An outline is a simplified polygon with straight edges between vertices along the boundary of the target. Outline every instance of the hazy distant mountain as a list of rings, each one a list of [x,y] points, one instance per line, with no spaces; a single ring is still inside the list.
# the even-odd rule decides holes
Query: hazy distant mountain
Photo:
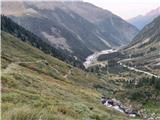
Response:
[[[140,15],[136,17],[129,19],[128,22],[132,24],[138,28],[138,29],[142,29],[143,27],[149,23],[155,18],[159,15],[160,15],[160,7],[158,7],[158,8],[151,11],[145,15],[144,16]]]
[[[160,68],[160,16],[155,19],[149,24],[142,29],[138,35],[134,38],[132,43],[125,49],[125,52],[131,57],[131,61],[136,65],[140,67],[141,66],[149,68],[154,68],[155,71],[158,68],[157,72]]]
[[[128,44],[137,33],[139,31],[135,27],[129,24],[123,20],[119,17],[106,10],[97,7],[91,4],[83,2],[2,2],[2,13],[8,16],[20,25],[34,33],[43,39],[48,39],[48,42],[55,47],[63,49],[69,51],[77,57],[83,59],[94,51],[104,50],[105,49],[109,49],[112,47],[117,47],[126,44]]]

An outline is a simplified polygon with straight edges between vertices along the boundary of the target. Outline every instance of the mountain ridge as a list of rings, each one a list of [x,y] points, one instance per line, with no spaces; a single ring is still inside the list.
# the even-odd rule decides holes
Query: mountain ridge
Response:
[[[48,42],[52,44],[53,46],[63,48],[68,51],[72,53],[77,57],[84,61],[85,58],[93,52],[111,48],[112,47],[117,47],[124,44],[128,44],[131,39],[137,34],[138,30],[133,26],[124,21],[119,17],[115,15],[110,12],[97,7],[91,4],[83,2],[39,2],[35,4],[35,2],[13,2],[12,6],[11,6],[5,2],[2,5],[2,12],[7,15],[9,15],[9,17],[20,25],[34,33],[40,37],[48,39]],[[92,12],[97,12],[97,16],[99,14],[104,17],[96,18],[91,20],[90,17],[93,18],[96,14],[90,14],[92,10]],[[98,19],[101,19],[100,22],[97,22]],[[114,27],[118,25],[118,28]],[[16,7],[20,6],[19,9]],[[126,35],[126,31],[128,32]],[[63,33],[68,32],[65,34]]]
[[[152,10],[144,15],[140,15],[135,17],[128,20],[127,21],[135,26],[139,29],[141,29],[146,25],[150,23],[153,19],[160,15],[160,7],[156,7],[158,8]]]

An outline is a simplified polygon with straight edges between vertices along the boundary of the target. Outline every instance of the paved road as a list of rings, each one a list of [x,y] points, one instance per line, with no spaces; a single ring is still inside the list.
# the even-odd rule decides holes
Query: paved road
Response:
[[[155,78],[160,78],[160,76],[156,75],[146,71],[140,70],[136,68],[128,66],[126,66],[126,65],[121,63],[120,61],[119,64],[124,67],[129,69],[130,70],[137,72],[143,73],[147,75],[157,77]]]

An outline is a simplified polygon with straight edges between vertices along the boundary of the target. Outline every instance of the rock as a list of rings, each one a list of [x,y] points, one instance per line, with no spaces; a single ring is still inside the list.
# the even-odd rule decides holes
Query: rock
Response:
[[[132,107],[127,107],[123,105],[122,104],[121,102],[115,99],[110,99],[105,97],[101,97],[101,100],[102,104],[106,105],[105,106],[113,108],[118,111],[126,114],[131,117],[136,117],[136,116],[140,117],[141,116],[138,111],[131,108]]]

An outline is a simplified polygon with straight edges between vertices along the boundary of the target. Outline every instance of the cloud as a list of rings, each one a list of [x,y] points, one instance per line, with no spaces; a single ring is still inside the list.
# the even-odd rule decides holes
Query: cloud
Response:
[[[143,15],[152,10],[153,9],[158,8],[156,7],[160,6],[160,0],[85,0],[83,1],[89,2],[103,8],[108,10],[121,17],[125,19],[128,19],[134,17],[138,15]]]

